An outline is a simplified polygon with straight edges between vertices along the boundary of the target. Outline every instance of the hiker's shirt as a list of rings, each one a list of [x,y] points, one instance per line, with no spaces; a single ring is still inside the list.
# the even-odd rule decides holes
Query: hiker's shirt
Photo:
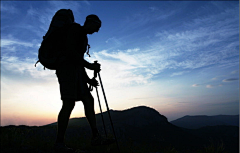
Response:
[[[87,49],[88,43],[87,33],[85,32],[83,27],[79,24],[75,23],[73,23],[69,29],[66,40],[66,49],[63,51],[62,52],[60,56],[61,60],[59,64],[59,69],[70,69],[75,68],[76,70],[82,72],[81,77],[87,77],[86,79],[88,79],[88,77],[85,70],[84,67],[83,62],[87,62],[84,59],[84,53],[85,53]],[[55,72],[58,73],[58,70]]]
[[[76,64],[83,67],[84,55],[85,51],[86,53],[88,42],[87,33],[85,32],[83,27],[80,24],[74,23],[70,28],[68,32],[66,43],[66,50],[63,54],[66,58],[66,62],[70,64]]]

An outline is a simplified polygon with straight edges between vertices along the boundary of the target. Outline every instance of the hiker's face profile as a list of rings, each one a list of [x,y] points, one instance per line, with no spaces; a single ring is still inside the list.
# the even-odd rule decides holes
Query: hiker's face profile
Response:
[[[100,23],[93,21],[89,22],[86,26],[88,27],[88,34],[93,34],[94,32],[98,32],[101,26]]]

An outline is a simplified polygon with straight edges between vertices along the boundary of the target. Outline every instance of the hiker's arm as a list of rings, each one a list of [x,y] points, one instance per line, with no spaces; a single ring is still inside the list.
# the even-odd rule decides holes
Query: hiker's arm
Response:
[[[98,86],[99,86],[99,84],[97,80],[95,79],[97,78],[94,78],[90,79],[86,72],[85,68],[84,70],[86,81],[87,83],[95,87]]]
[[[91,79],[89,77],[87,74],[85,69],[84,69],[86,80],[86,82],[90,85],[95,87],[100,85],[99,84],[95,77]]]
[[[99,73],[100,69],[100,64],[98,63],[90,63],[83,59],[83,66],[91,70],[98,71]]]
[[[87,68],[91,70],[101,71],[100,70],[100,64],[93,63],[93,64],[88,62],[85,60],[84,59],[84,54],[86,50],[84,43],[86,38],[85,37],[80,30],[79,25],[75,24],[70,28],[67,39],[67,50],[69,51],[69,55],[71,59],[72,59],[74,63],[82,65],[82,66]]]
[[[91,67],[93,65],[84,59],[83,59],[82,63],[83,61],[83,66],[91,70]]]

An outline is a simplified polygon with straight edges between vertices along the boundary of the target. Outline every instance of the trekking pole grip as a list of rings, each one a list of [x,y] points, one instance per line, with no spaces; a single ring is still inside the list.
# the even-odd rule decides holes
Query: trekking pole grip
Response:
[[[94,78],[97,78],[97,73],[98,72],[94,71]],[[94,61],[94,63],[98,63],[98,61]]]
[[[96,79],[97,77],[97,71],[94,70],[94,77],[91,79]],[[90,91],[94,90],[93,89],[93,86],[91,84],[89,87]],[[94,61],[94,63],[97,63],[97,61]],[[96,87],[97,89],[97,86]]]

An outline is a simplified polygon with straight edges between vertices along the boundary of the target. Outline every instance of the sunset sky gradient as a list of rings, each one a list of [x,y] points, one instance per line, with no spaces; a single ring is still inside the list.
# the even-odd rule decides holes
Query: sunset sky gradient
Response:
[[[143,105],[151,107],[167,117],[169,121],[188,115],[239,115],[239,1],[141,1],[137,2],[131,1],[39,1],[1,1],[1,126],[10,125],[43,125],[56,122],[62,103],[60,99],[59,85],[54,71],[44,70],[40,63],[35,69],[34,65],[37,60],[38,50],[43,37],[47,31],[52,18],[56,11],[63,8],[72,9],[77,23],[83,24],[87,15],[96,13],[102,21],[102,26],[99,32],[89,36],[90,51],[91,57],[84,56],[90,62],[98,60],[102,67],[101,75],[110,108],[116,110],[120,110]],[[77,102],[71,117],[84,117],[83,103]],[[95,99],[95,111],[99,113],[95,90],[92,93]],[[103,108],[106,112],[102,93],[99,92]],[[88,71],[89,76],[93,77],[93,72]]]

